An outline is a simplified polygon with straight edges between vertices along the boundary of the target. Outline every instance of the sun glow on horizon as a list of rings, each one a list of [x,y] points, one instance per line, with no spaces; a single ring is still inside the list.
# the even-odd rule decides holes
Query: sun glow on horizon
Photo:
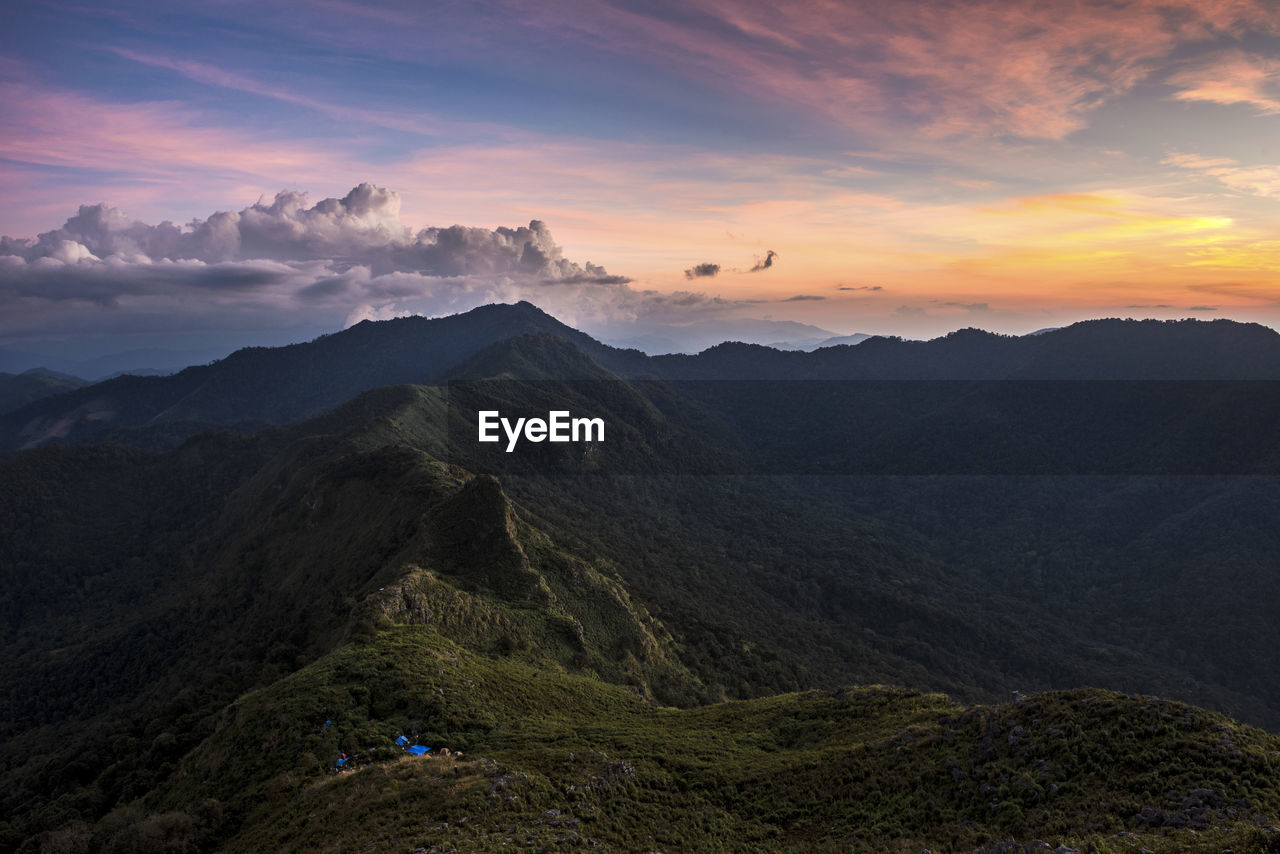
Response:
[[[124,224],[211,223],[217,210],[236,216],[285,189],[339,200],[363,182],[393,190],[402,207],[381,226],[410,234],[462,234],[491,248],[537,220],[548,235],[523,267],[483,255],[435,267],[391,251],[370,261],[314,216],[294,234],[243,231],[233,252],[197,255],[206,262],[327,264],[330,286],[297,268],[280,282],[186,291],[186,280],[170,282],[176,306],[204,302],[203,326],[233,329],[253,306],[320,332],[354,313],[412,311],[417,304],[460,306],[482,299],[527,298],[566,306],[604,328],[650,330],[764,317],[800,321],[831,330],[938,334],[962,324],[1013,332],[1100,314],[1227,316],[1279,325],[1280,163],[1268,142],[1280,125],[1280,12],[1261,0],[1227,4],[1086,3],[1037,12],[1011,0],[885,8],[866,3],[791,7],[784,16],[753,0],[696,3],[689,17],[592,1],[576,11],[494,0],[431,15],[396,1],[376,10],[270,1],[259,16],[217,6],[161,17],[150,0],[127,0],[116,13],[79,9],[75,36],[58,27],[68,12],[59,0],[14,14],[11,46],[0,58],[0,98],[7,129],[0,137],[1,233],[15,239],[0,255],[35,260],[25,242],[47,232],[99,239],[66,225],[83,205],[110,204]],[[56,275],[7,263],[6,344],[80,334],[145,336],[165,311],[160,295],[85,293],[84,271]],[[115,265],[132,263],[122,233],[108,239]],[[370,264],[367,283],[343,265]]]

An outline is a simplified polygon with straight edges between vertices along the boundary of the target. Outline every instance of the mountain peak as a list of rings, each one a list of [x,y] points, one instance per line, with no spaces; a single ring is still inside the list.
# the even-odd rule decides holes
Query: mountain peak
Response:
[[[514,336],[490,345],[446,373],[448,380],[473,380],[498,378],[529,380],[549,379],[564,380],[616,380],[616,376],[593,361],[575,344],[556,335],[543,332]]]
[[[639,354],[614,351],[525,301],[515,304],[492,304],[443,318],[406,317],[359,323],[339,332],[307,342],[281,347],[244,348],[211,365],[192,367],[170,377],[126,377],[30,403],[0,420],[0,447],[29,447],[52,441],[82,441],[110,430],[156,430],[167,424],[162,440],[141,439],[140,444],[167,444],[202,429],[264,423],[285,424],[314,416],[379,386],[435,383],[491,345],[510,338],[531,335],[573,342],[573,355],[546,342],[506,352],[520,361],[515,374],[543,375],[561,369],[576,377],[596,377],[602,372],[590,359],[611,358],[622,365],[644,360]],[[502,374],[494,354],[490,374]],[[174,433],[171,426],[180,422],[189,425]]]

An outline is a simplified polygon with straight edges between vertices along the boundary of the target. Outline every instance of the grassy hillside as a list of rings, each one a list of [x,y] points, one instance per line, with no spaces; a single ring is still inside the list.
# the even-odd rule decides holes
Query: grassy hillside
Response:
[[[671,637],[624,588],[613,565],[582,552],[567,553],[551,536],[525,522],[495,481],[445,464],[415,449],[438,427],[438,397],[424,389],[380,391],[304,428],[247,437],[209,435],[162,455],[116,446],[84,446],[23,454],[0,468],[7,489],[0,495],[4,633],[0,670],[6,684],[0,765],[5,777],[0,843],[10,848],[37,829],[93,818],[168,782],[179,758],[206,736],[218,710],[246,690],[267,685],[388,619],[432,626],[466,648],[508,657],[557,672],[583,672],[668,702],[695,702],[703,696],[701,687],[672,653]]]
[[[605,479],[542,477],[505,479],[507,489],[541,519],[597,553],[618,557],[628,587],[675,631],[692,667],[729,697],[860,682],[883,682],[946,692],[966,700],[999,700],[1011,692],[1094,685],[1192,700],[1275,730],[1280,699],[1272,673],[1280,636],[1272,613],[1280,591],[1274,556],[1279,545],[1268,519],[1280,510],[1280,493],[1273,478],[1145,478],[965,477],[839,478],[634,476]]]
[[[795,425],[841,400],[806,401],[806,383],[770,399],[745,386],[694,393],[668,381],[625,382],[555,334],[516,337],[477,351],[446,372],[453,385],[376,387],[309,421],[250,433],[207,432],[162,453],[116,444],[39,448],[0,461],[0,776],[0,851],[494,850],[507,844],[616,850],[997,850],[1010,839],[1107,851],[1276,849],[1277,737],[1209,712],[1140,695],[1176,696],[1274,729],[1278,704],[1274,518],[1280,502],[1272,476],[877,476],[743,475],[808,449]],[[837,418],[823,429],[833,459],[874,447],[887,460],[948,456],[949,424],[995,424],[1016,434],[1027,413],[964,395],[931,402],[889,396],[857,426]],[[501,450],[486,458],[474,444],[474,408],[535,413],[561,408],[605,418],[610,439],[596,448],[541,444],[511,465]],[[1191,447],[1215,435],[1208,406],[1169,423]],[[464,756],[406,760],[391,742],[400,733]],[[1146,425],[1119,443],[1122,454],[1158,446]],[[1006,348],[1008,341],[961,336],[938,347]],[[164,420],[145,429],[158,446],[183,431]],[[894,428],[901,402],[924,406]],[[352,770],[332,773],[344,751]],[[1031,696],[1001,705],[1016,688]]]
[[[1164,700],[1089,690],[1034,695],[995,707],[964,707],[940,695],[881,688],[791,694],[684,710],[653,705],[626,688],[463,649],[426,627],[384,624],[375,634],[239,700],[220,714],[213,734],[182,760],[171,784],[93,827],[81,825],[46,836],[47,847],[87,842],[106,847],[140,844],[167,826],[169,845],[236,851],[330,851],[495,850],[508,846],[636,851],[871,851],[968,850],[1009,839],[1103,851],[1280,851],[1280,832],[1270,826],[1279,808],[1280,738],[1206,712]],[[462,756],[407,758],[392,743],[399,734]],[[335,775],[332,763],[345,751],[354,769]]]
[[[832,479],[657,475],[479,476],[436,457],[455,417],[441,388],[396,387],[371,392],[312,422],[244,437],[215,433],[160,455],[117,446],[81,446],[20,454],[3,468],[5,587],[4,711],[5,845],[72,821],[89,821],[178,785],[186,758],[216,731],[227,704],[393,625],[421,627],[476,655],[551,676],[576,675],[623,687],[638,698],[669,706],[874,682],[947,692],[965,701],[1008,697],[1008,692],[1089,685],[1194,699],[1261,721],[1271,714],[1274,622],[1266,620],[1274,578],[1265,572],[1270,480],[1204,480],[908,478]],[[632,469],[682,434],[653,399],[616,384],[551,384],[538,391],[643,417],[633,440],[614,445],[612,458]],[[1205,586],[1207,566],[1236,580]],[[510,380],[485,386],[501,401]],[[183,810],[206,798],[191,791]]]

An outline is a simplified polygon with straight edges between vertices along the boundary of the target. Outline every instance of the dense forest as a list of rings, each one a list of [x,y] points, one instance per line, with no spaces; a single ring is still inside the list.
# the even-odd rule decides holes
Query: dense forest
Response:
[[[967,331],[926,343],[881,339],[802,354],[729,344],[695,356],[650,357],[601,345],[523,303],[448,318],[367,323],[305,345],[249,351],[169,377],[131,377],[43,394],[0,417],[8,457],[0,461],[0,673],[9,689],[0,702],[0,849],[17,851],[490,850],[506,844],[634,850],[1011,850],[1041,843],[1099,851],[1280,850],[1280,744],[1278,518],[1280,335],[1246,324],[1100,321],[1021,339]],[[607,440],[592,446],[539,444],[511,454],[475,444],[476,410],[567,411],[602,417]],[[435,748],[427,758],[407,758],[393,742],[399,734]]]

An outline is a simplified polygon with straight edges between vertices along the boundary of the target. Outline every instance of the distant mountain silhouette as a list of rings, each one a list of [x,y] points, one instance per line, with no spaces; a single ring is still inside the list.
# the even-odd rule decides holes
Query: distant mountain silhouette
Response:
[[[670,355],[652,358],[656,373],[668,379],[952,379],[980,380],[1011,379],[1280,379],[1280,334],[1268,327],[1225,320],[1144,321],[1109,319],[1079,322],[1071,326],[1020,337],[1001,335],[970,328],[928,341],[911,341],[890,337],[872,337],[854,346],[825,347],[809,353],[778,351],[756,345],[725,343],[694,356]]]
[[[0,413],[11,411],[38,400],[88,385],[86,381],[73,376],[40,368],[34,368],[19,374],[0,373]]]
[[[0,349],[0,371],[18,372],[40,368],[81,377],[94,382],[125,374],[164,375],[174,373],[188,366],[207,363],[224,357],[231,351],[232,347],[175,350],[164,348],[135,349],[89,357],[73,355],[65,351],[75,349],[66,347],[56,348],[46,344],[49,349],[36,353]]]
[[[864,333],[856,333],[848,335],[837,336],[821,341],[815,349],[843,345],[857,345],[874,336]]]
[[[32,402],[0,417],[0,451],[111,436],[144,445],[164,446],[208,427],[243,429],[290,423],[322,413],[369,389],[387,385],[441,382],[486,348],[521,335],[541,335],[567,342],[603,370],[627,379],[702,380],[777,380],[1280,379],[1280,334],[1264,326],[1227,321],[1170,321],[1096,320],[1020,338],[965,328],[929,342],[872,336],[856,345],[827,346],[811,352],[778,350],[760,345],[726,342],[694,355],[647,356],[639,351],[612,348],[564,324],[528,302],[511,305],[491,305],[437,320],[414,317],[360,324],[315,341],[276,348],[246,348],[210,365],[191,367],[169,377],[126,376]],[[532,376],[582,378],[592,373],[581,357],[537,367]],[[503,370],[521,372],[508,361]]]
[[[124,376],[28,406],[0,420],[0,449],[16,449],[57,441],[79,441],[117,431],[143,428],[163,435],[162,444],[208,427],[253,427],[294,422],[326,411],[369,389],[388,385],[431,382],[489,345],[520,335],[541,333],[571,341],[584,352],[612,365],[643,364],[643,353],[612,349],[565,325],[525,301],[514,305],[490,305],[459,315],[436,319],[413,317],[377,322],[365,321],[339,333],[308,342],[277,348],[245,348],[214,364],[191,367],[168,377]]]

